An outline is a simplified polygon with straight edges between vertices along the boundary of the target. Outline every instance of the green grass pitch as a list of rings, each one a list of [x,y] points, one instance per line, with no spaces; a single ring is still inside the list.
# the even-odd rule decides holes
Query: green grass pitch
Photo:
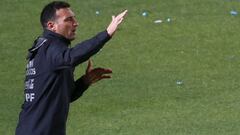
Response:
[[[75,0],[68,0],[76,14],[79,24],[77,39],[72,44],[82,41],[105,29],[111,19],[111,15],[115,14],[125,9],[129,10],[128,16],[112,40],[105,46],[103,50],[92,58],[96,67],[109,67],[113,69],[113,75],[111,80],[105,80],[94,85],[77,101],[71,104],[67,126],[67,135],[238,135],[240,131],[240,38],[240,15],[232,16],[229,11],[235,10],[240,12],[240,0],[98,0],[89,0],[85,1]],[[1,16],[0,21],[0,72],[0,135],[10,135],[14,134],[20,108],[24,97],[23,93],[24,83],[25,58],[27,50],[32,44],[33,40],[42,32],[39,21],[39,15],[43,7],[50,0],[1,0],[0,5]],[[86,67],[86,62],[76,68],[76,77],[82,76]],[[145,17],[141,15],[145,10],[149,14]],[[153,22],[160,19],[162,23],[157,24]],[[96,11],[100,12],[96,16]],[[168,17],[171,21],[167,22]]]

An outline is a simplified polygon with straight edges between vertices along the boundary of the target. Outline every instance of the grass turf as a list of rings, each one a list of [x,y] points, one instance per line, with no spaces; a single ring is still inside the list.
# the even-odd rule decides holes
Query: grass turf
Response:
[[[111,67],[114,71],[112,80],[105,80],[93,86],[77,101],[71,105],[67,128],[67,134],[72,135],[78,134],[87,135],[235,135],[239,134],[240,119],[239,82],[239,62],[240,58],[239,35],[239,16],[230,16],[230,10],[239,10],[240,2],[236,0],[196,0],[192,1],[184,0],[173,0],[169,1],[159,0],[146,1],[128,0],[106,0],[96,1],[92,0],[84,1],[71,0],[69,1],[79,20],[79,27],[77,40],[73,44],[88,38],[105,28],[110,21],[111,15],[128,8],[129,14],[116,35],[105,47],[101,52],[92,58],[95,66]],[[0,67],[1,71],[0,86],[1,91],[0,98],[1,107],[0,116],[0,134],[9,135],[14,134],[20,108],[23,101],[23,85],[26,50],[31,46],[33,39],[42,32],[38,20],[42,7],[49,1],[11,0],[13,1],[2,0],[0,6],[1,15],[0,22],[1,38],[0,55],[1,62]],[[86,68],[86,62],[76,68],[76,77],[81,76]],[[160,24],[154,24],[153,21],[161,18],[164,22]],[[147,18],[140,15],[144,11],[148,12]],[[171,22],[166,22],[166,18],[172,18]],[[94,14],[97,10],[101,11],[99,15]],[[183,84],[177,85],[179,79]]]

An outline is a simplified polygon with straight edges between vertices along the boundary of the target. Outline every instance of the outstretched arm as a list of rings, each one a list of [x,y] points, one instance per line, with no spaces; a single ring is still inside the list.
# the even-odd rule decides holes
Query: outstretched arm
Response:
[[[92,56],[98,52],[104,45],[106,42],[110,40],[110,39],[116,31],[118,27],[122,22],[124,18],[124,17],[127,13],[127,10],[125,10],[125,11],[116,16],[112,16],[112,20],[106,30],[98,34],[92,38],[76,45],[75,47],[71,48],[65,48],[57,49],[58,46],[53,46],[49,48],[50,52],[47,54],[50,54],[50,59],[52,59],[53,64],[56,68],[57,69],[68,68],[69,66],[74,67],[72,66],[76,66],[81,63],[86,61],[87,60]],[[58,50],[60,51],[55,51]]]

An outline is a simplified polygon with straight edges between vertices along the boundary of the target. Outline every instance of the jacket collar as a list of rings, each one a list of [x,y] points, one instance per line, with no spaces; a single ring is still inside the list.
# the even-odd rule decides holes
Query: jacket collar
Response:
[[[71,41],[63,36],[59,34],[54,32],[47,29],[44,29],[43,36],[44,37],[48,38],[49,36],[49,38],[58,39],[62,41],[68,45],[70,45]]]

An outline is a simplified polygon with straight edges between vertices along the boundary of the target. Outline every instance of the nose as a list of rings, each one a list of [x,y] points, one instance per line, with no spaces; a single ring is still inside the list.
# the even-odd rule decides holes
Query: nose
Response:
[[[76,21],[73,25],[76,27],[80,24]]]
[[[78,22],[75,17],[74,20],[73,26],[76,27],[80,24]]]

